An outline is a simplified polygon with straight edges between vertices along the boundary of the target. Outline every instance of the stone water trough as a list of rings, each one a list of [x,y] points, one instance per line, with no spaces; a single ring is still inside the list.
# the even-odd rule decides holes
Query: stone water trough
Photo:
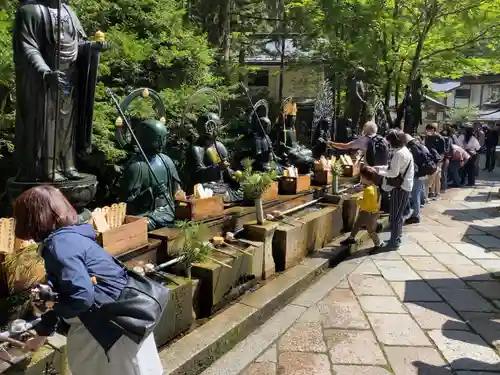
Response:
[[[324,204],[319,199],[307,203],[284,212],[282,217],[274,221],[270,221],[260,225],[250,223],[245,226],[244,236],[252,240],[263,242],[264,247],[263,278],[268,278],[276,272],[281,272],[295,265],[308,255],[321,248],[340,234],[342,229],[342,205],[336,204]]]
[[[239,293],[246,290],[244,286],[255,279],[254,270],[262,268],[253,264],[263,257],[263,245],[258,243],[243,242],[223,248],[224,254],[214,251],[210,256],[227,266],[208,260],[192,265],[191,277],[185,277],[183,269],[176,264],[164,268],[152,276],[157,280],[171,289],[171,298],[163,318],[158,325],[155,331],[155,337],[158,345],[162,346],[183,332],[190,329],[196,319],[205,318],[221,307],[227,302],[237,297]],[[139,255],[129,254],[125,263],[130,267],[151,263],[157,265],[162,263],[173,257],[168,252],[174,254],[176,246],[182,246],[175,236],[178,231],[170,229],[170,239],[166,255],[164,246],[159,254],[155,251],[147,251]],[[216,233],[217,224],[210,229],[211,234]],[[162,242],[158,238],[150,241]]]
[[[332,205],[317,203],[289,215],[284,216],[285,220],[277,227],[272,240],[272,253],[277,273],[281,272],[299,263],[303,258],[326,245],[341,233],[342,227],[342,209],[337,205]]]

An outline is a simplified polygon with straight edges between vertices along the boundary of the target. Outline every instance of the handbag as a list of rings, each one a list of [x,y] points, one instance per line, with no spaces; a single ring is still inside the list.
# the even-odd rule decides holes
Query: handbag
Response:
[[[400,188],[402,185],[404,181],[404,177],[405,177],[412,162],[413,162],[411,158],[407,166],[403,175],[399,174],[395,177],[386,177],[386,183],[391,186],[395,188]]]
[[[153,332],[156,325],[159,321],[169,300],[170,292],[169,288],[145,276],[143,276],[129,269],[122,263],[115,258],[113,258],[126,272],[128,279],[127,283],[116,301],[106,302],[99,305],[96,310],[104,318],[108,320],[126,336],[136,343],[139,344]]]

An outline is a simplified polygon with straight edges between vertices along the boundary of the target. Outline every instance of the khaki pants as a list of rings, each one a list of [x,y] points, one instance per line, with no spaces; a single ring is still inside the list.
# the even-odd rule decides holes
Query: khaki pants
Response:
[[[376,246],[380,245],[380,240],[378,235],[376,232],[379,215],[379,213],[372,213],[364,211],[359,211],[358,215],[353,226],[350,237],[354,239],[358,232],[364,227],[365,227],[370,237],[373,241]]]

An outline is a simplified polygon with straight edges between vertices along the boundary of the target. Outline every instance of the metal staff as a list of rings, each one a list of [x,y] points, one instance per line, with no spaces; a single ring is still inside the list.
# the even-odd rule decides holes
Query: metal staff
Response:
[[[260,118],[257,113],[255,113],[260,127],[262,131],[266,136],[266,140],[271,151],[271,155],[273,159],[273,161],[277,161],[276,156],[273,148],[269,138],[266,133],[261,121]],[[249,91],[247,87],[242,83],[244,82],[240,82],[240,84],[243,89],[252,108],[252,115],[255,111],[254,104],[249,93]]]
[[[52,173],[52,182],[55,182],[56,161],[57,143],[56,141],[58,133],[58,128],[60,117],[60,91],[59,82],[57,82],[55,97],[55,118],[53,144],[53,150]],[[62,24],[61,19],[61,15],[62,1],[58,0],[57,17],[57,37],[56,41],[55,62],[55,70],[56,72],[60,70],[60,59],[61,37],[61,28]]]
[[[146,155],[135,134],[130,124],[121,107],[115,94],[109,87],[105,87],[105,89],[108,94],[112,99],[118,111],[120,116],[131,135],[138,148],[140,153],[144,160],[158,187],[162,187],[164,184],[161,183],[154,171]],[[164,198],[168,200],[168,198],[164,189],[159,189]]]

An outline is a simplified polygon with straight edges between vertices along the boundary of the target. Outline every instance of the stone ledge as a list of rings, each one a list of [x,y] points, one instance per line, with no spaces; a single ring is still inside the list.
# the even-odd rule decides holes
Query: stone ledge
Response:
[[[305,289],[315,277],[328,267],[329,258],[306,258],[297,266],[279,275],[256,291],[245,296],[236,303],[221,313],[215,316],[208,322],[161,351],[160,355],[164,368],[164,375],[194,375],[200,373],[252,332],[256,328],[271,317],[275,311],[286,304],[300,291]]]

